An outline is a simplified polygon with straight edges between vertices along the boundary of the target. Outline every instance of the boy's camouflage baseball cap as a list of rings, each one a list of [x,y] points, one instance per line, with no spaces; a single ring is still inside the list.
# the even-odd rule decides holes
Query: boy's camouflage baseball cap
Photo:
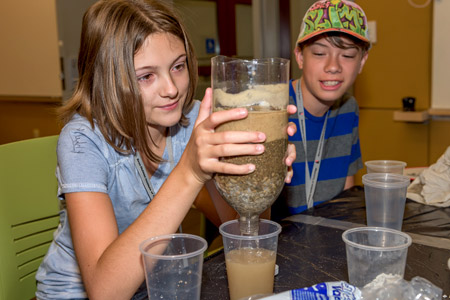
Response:
[[[353,2],[346,0],[319,0],[310,7],[306,13],[301,24],[300,33],[297,40],[297,45],[313,37],[326,32],[341,32],[349,34],[363,41],[370,43],[368,33],[368,27],[366,15],[360,6]]]

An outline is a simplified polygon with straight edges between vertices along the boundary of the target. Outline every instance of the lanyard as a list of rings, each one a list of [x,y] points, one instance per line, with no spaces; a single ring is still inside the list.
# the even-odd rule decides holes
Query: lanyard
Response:
[[[297,89],[296,93],[297,99],[297,104],[298,110],[297,110],[300,128],[300,133],[302,138],[302,142],[305,154],[305,186],[307,207],[309,208],[313,206],[313,196],[316,188],[317,180],[321,162],[322,157],[322,153],[325,140],[325,134],[329,111],[327,112],[322,129],[320,139],[316,151],[315,158],[311,175],[310,176],[308,161],[307,150],[307,146],[306,127],[305,118],[301,88],[300,79],[297,82]]]
[[[155,192],[147,173],[141,156],[139,152],[137,150],[136,152],[134,162],[137,169],[140,177],[145,188],[147,193],[151,200],[155,197]],[[168,149],[170,168],[170,172],[173,170],[174,166],[174,161],[173,152],[172,141],[170,133],[170,129],[169,128],[169,133],[166,139]]]

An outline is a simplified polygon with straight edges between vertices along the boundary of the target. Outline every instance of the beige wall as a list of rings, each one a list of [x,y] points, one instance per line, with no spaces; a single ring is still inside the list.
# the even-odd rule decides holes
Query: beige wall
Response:
[[[1,38],[0,57],[0,95],[57,97],[61,97],[62,93],[58,47],[56,8],[54,0],[2,0],[0,12],[0,34]]]
[[[41,136],[46,136],[60,133],[53,110],[55,106],[61,103],[62,87],[60,76],[60,64],[57,30],[56,8],[54,0],[44,0],[40,1],[28,0],[10,0],[2,2],[0,12],[0,35],[2,39],[0,50],[0,144]]]

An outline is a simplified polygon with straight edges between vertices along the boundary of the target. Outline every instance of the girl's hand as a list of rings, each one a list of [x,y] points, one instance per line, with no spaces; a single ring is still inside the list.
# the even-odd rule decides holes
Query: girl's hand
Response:
[[[189,165],[189,169],[193,171],[193,174],[199,182],[203,183],[212,178],[213,173],[240,174],[244,175],[253,172],[256,167],[252,164],[248,164],[238,165],[221,162],[220,157],[244,155],[257,155],[264,152],[264,147],[261,143],[265,141],[266,137],[264,133],[260,132],[233,131],[221,132],[215,132],[215,128],[221,124],[229,121],[242,119],[248,116],[248,111],[244,108],[239,108],[211,113],[212,101],[212,89],[208,88],[202,101],[198,117],[196,121],[193,133],[180,161]]]
[[[285,181],[286,183],[290,183],[293,176],[293,172],[292,165],[296,158],[296,149],[294,144],[290,143],[288,145],[287,152],[287,156],[285,162],[288,167],[288,171],[286,175]],[[296,133],[297,129],[295,123],[291,122],[290,121],[287,128],[288,136],[292,136]],[[294,105],[288,105],[287,110],[290,115],[295,114],[297,111],[297,107]]]

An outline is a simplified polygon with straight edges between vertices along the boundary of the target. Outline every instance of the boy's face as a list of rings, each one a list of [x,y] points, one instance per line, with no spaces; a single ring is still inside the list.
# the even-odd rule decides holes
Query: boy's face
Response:
[[[302,79],[305,86],[302,89],[304,98],[315,99],[322,103],[330,106],[344,94],[353,84],[357,75],[361,72],[369,54],[363,51],[355,46],[347,49],[342,49],[337,47],[332,44],[324,37],[323,37],[304,47],[302,51],[298,46],[295,50],[296,60],[299,66],[303,71]],[[350,38],[342,37],[345,43],[349,45],[354,45]]]

